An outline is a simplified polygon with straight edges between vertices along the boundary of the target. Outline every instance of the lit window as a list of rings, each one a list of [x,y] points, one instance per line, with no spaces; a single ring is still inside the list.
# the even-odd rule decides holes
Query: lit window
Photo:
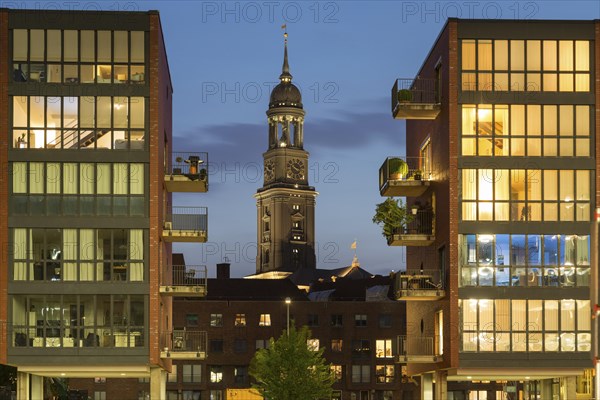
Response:
[[[390,339],[384,339],[382,340],[376,340],[376,357],[379,358],[391,358],[393,357],[392,348],[392,340]]]
[[[213,327],[222,327],[223,325],[223,318],[222,314],[211,314],[210,319],[210,326]]]
[[[342,339],[332,339],[331,342],[331,350],[334,352],[340,352],[342,351],[342,347],[343,341]]]
[[[394,373],[394,365],[376,365],[375,369],[376,381],[378,383],[393,383],[395,378]]]
[[[332,372],[334,376],[334,381],[337,382],[341,382],[343,376],[342,371],[342,365],[331,365],[330,367]]]
[[[222,382],[223,378],[223,368],[220,366],[209,366],[210,376],[210,382],[213,383],[218,383]]]
[[[99,384],[106,383],[106,378],[104,377],[97,377],[95,378],[94,379],[94,383]]]
[[[293,206],[292,204],[292,209],[296,211],[300,210],[300,205],[294,204]]]
[[[238,327],[242,327],[246,326],[246,315],[243,313],[237,313],[235,319],[235,326]]]
[[[259,326],[271,326],[271,318],[270,314],[261,314],[260,317],[259,322]]]
[[[308,339],[307,342],[307,346],[309,350],[314,351],[318,351],[319,349],[319,339]]]

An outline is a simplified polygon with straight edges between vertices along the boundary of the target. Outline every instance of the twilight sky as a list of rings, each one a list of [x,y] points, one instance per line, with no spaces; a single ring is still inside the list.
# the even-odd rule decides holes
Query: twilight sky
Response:
[[[35,1],[0,1],[1,7],[109,10],[143,10],[156,9],[160,11],[174,88],[174,150],[205,151],[209,153],[210,188],[207,194],[179,194],[174,196],[174,205],[207,206],[209,211],[208,244],[175,245],[175,250],[184,252],[187,264],[208,265],[209,276],[215,276],[215,264],[228,257],[232,265],[232,276],[239,277],[255,272],[256,240],[256,207],[253,195],[262,184],[262,154],[267,148],[266,112],[271,89],[278,82],[283,56],[282,24],[287,23],[289,38],[289,61],[294,83],[301,89],[306,113],[304,148],[310,153],[309,180],[318,192],[316,215],[317,264],[319,268],[336,268],[349,265],[353,256],[350,244],[358,240],[357,253],[362,267],[373,273],[386,274],[404,265],[405,248],[387,246],[378,226],[371,222],[375,204],[383,200],[378,193],[378,170],[387,155],[404,155],[404,122],[391,119],[390,90],[396,78],[409,78],[415,75],[448,17],[492,19],[600,19],[600,1],[316,1],[310,0],[288,1],[187,1]]]

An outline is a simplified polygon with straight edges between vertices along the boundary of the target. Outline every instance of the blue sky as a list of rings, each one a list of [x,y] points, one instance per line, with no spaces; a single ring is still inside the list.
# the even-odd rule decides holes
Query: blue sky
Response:
[[[209,210],[209,242],[204,245],[177,245],[175,249],[184,252],[188,264],[206,264],[214,277],[215,264],[228,257],[232,264],[232,276],[239,277],[255,272],[256,208],[253,195],[262,184],[262,154],[267,148],[266,112],[270,92],[281,71],[283,48],[282,24],[287,23],[289,37],[289,63],[294,82],[302,89],[305,113],[305,149],[310,152],[309,182],[318,190],[316,218],[317,263],[320,268],[334,268],[349,265],[353,256],[350,244],[358,240],[357,252],[362,267],[374,273],[385,274],[404,265],[404,248],[388,247],[377,226],[371,222],[375,204],[383,200],[378,193],[378,170],[387,155],[404,155],[404,122],[391,119],[390,90],[396,78],[414,76],[448,17],[491,19],[600,19],[600,1],[331,1],[156,1],[44,2],[0,1],[4,7],[65,8],[112,10],[143,10],[156,9],[160,12],[174,87],[174,150],[209,151],[210,168],[210,192],[202,195],[177,194],[174,199],[174,205],[207,206]]]

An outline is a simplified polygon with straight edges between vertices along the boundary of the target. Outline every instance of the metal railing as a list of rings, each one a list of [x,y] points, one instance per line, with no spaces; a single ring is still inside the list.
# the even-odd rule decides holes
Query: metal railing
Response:
[[[176,286],[201,286],[206,287],[207,283],[207,270],[206,266],[174,265],[172,269],[172,283],[169,285]]]
[[[405,103],[422,104],[428,103],[433,104],[440,103],[435,79],[418,78],[401,78],[396,80],[392,89],[392,100],[391,104],[393,113],[397,106],[401,102]]]
[[[164,230],[182,231],[207,231],[208,215],[207,207],[172,207],[172,212],[166,215]]]
[[[396,275],[396,282],[395,280],[396,291],[403,290],[413,291],[417,292],[421,291],[442,290],[444,289],[444,272],[438,269],[432,270],[423,270],[411,269]]]
[[[409,213],[409,220],[405,226],[395,230],[393,234],[399,234],[404,235],[408,234],[427,235],[434,235],[434,215],[433,211],[429,206],[424,209],[417,209],[415,213],[409,207],[406,212]]]
[[[172,152],[172,160],[165,173],[171,175],[185,175],[192,178],[207,180],[208,178],[208,153],[204,152]]]
[[[381,189],[387,181],[394,180],[430,180],[432,175],[431,168],[424,165],[424,157],[400,157],[392,156],[386,158],[379,170],[379,184]]]
[[[399,356],[414,357],[430,356],[432,357],[440,355],[438,350],[439,348],[438,337],[434,336],[411,336],[401,335],[397,337],[397,347]]]
[[[173,353],[181,353],[185,352],[190,353],[198,353],[198,357],[206,356],[207,346],[207,332],[204,331],[182,329],[162,332],[160,350],[166,352],[168,357],[173,356]]]

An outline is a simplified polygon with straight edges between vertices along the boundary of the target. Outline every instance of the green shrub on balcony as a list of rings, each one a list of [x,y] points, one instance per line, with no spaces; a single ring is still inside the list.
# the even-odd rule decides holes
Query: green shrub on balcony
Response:
[[[413,218],[413,216],[410,211],[406,208],[401,199],[392,198],[388,198],[384,201],[376,205],[375,214],[372,219],[372,222],[382,227],[382,235],[387,238],[391,237],[396,233],[404,231]]]
[[[398,91],[398,101],[401,103],[411,102],[413,99],[413,95],[411,91],[407,89],[402,89]]]
[[[389,179],[396,180],[400,180],[407,176],[409,170],[407,163],[403,159],[399,158],[390,158],[388,161],[388,175]]]

